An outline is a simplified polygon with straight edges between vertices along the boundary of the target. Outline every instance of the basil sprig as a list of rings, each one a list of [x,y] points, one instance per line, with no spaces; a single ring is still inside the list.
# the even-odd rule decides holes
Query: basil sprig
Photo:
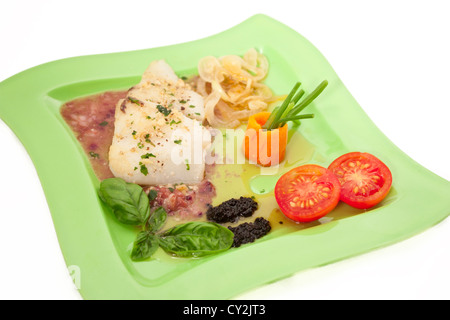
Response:
[[[151,212],[150,207],[150,199],[139,185],[128,183],[119,178],[110,178],[102,181],[99,192],[100,197],[112,210],[115,216],[120,222],[130,225],[141,226],[142,230],[137,236],[134,242],[130,258],[134,261],[141,261],[150,258],[157,250],[160,247],[168,253],[181,257],[199,257],[224,251],[230,248],[233,242],[234,235],[232,231],[218,224],[210,222],[206,222],[194,221],[178,225],[165,231],[160,231],[163,227],[167,219],[167,213],[162,206]]]

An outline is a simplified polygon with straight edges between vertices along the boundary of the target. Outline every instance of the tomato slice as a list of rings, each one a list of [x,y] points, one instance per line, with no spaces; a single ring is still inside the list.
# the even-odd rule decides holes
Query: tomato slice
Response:
[[[340,191],[340,185],[338,180],[332,172],[321,166],[311,164],[297,167],[289,171],[279,178],[274,190],[276,200],[283,214],[294,221],[303,222],[310,222],[321,218],[335,208],[339,201]]]
[[[380,160],[373,155],[368,153],[352,152],[343,155],[332,162],[328,168],[337,176],[341,185],[341,195],[340,199],[344,202],[354,207],[362,209],[367,209],[372,207],[380,202],[385,198],[389,191],[392,183],[392,175],[388,167]]]

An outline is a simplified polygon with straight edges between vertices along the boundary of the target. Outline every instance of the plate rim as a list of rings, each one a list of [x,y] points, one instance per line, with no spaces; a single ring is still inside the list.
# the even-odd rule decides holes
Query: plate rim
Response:
[[[85,299],[227,299],[248,290],[305,269],[334,262],[403,240],[428,228],[449,216],[450,201],[443,196],[450,191],[450,183],[421,166],[398,149],[371,121],[341,82],[332,68],[322,55],[313,45],[294,30],[265,15],[258,14],[223,32],[201,39],[179,44],[155,48],[68,58],[46,63],[24,71],[1,82],[0,87],[0,116],[16,135],[25,147],[34,163],[48,203],[61,249],[67,266],[80,265],[82,276],[80,292]],[[163,56],[170,50],[229,39],[241,34],[259,39],[261,30],[269,33],[282,32],[283,36],[300,42],[304,48],[311,51],[323,70],[345,89],[341,95],[352,103],[344,109],[358,114],[367,133],[361,137],[353,137],[347,141],[348,146],[358,145],[362,139],[375,132],[377,137],[370,141],[386,143],[386,154],[393,152],[393,158],[402,160],[407,168],[400,168],[393,162],[394,173],[404,175],[409,172],[425,178],[428,194],[435,191],[437,199],[444,199],[431,215],[414,217],[414,222],[409,221],[406,227],[401,228],[397,225],[385,227],[386,220],[392,219],[393,211],[398,210],[394,218],[399,222],[406,217],[405,210],[414,210],[417,202],[407,203],[412,200],[410,196],[401,194],[399,199],[383,210],[378,210],[285,235],[204,259],[201,263],[195,262],[180,275],[161,284],[140,279],[137,273],[132,274],[124,262],[124,254],[117,253],[113,235],[109,232],[106,214],[92,215],[85,221],[67,221],[67,216],[74,216],[78,210],[84,210],[88,207],[102,208],[102,212],[108,211],[97,197],[98,182],[92,172],[86,172],[86,159],[75,145],[65,145],[62,149],[76,156],[71,162],[62,155],[53,155],[56,159],[48,160],[53,149],[48,146],[42,147],[42,140],[52,146],[62,145],[68,140],[66,135],[55,135],[63,126],[56,117],[54,107],[60,102],[48,96],[49,90],[62,86],[57,77],[47,83],[30,84],[31,79],[38,75],[89,61],[106,65],[129,54],[138,60],[147,55]],[[101,66],[94,77],[88,70],[82,69],[64,80],[66,84],[76,83],[73,78],[94,80],[139,75],[142,70],[139,62],[128,66],[119,66],[115,71]],[[91,182],[85,186],[83,204],[63,193],[60,189],[70,187],[70,183],[59,181],[61,177],[68,181]],[[236,280],[236,273],[240,269],[232,261],[252,261],[253,259],[264,265],[270,264],[272,268],[242,275]],[[231,267],[219,280],[213,268],[217,267],[218,261]],[[309,260],[296,257],[286,264],[286,251],[295,252],[306,255]],[[16,94],[24,83],[30,86],[30,95],[18,97]],[[219,288],[212,292],[202,292],[208,286],[211,278],[215,279]],[[180,58],[173,58],[170,64],[177,70],[186,63]],[[341,121],[345,121],[342,114],[332,112],[323,114],[327,121],[336,116]],[[22,107],[30,105],[30,101],[45,105],[44,109]],[[356,242],[345,236],[349,231],[361,241]],[[190,279],[203,279],[192,288]],[[394,185],[400,190],[407,188],[406,183]],[[176,287],[185,289],[181,294],[174,295]],[[321,255],[309,251],[315,248],[321,248]],[[228,46],[224,45],[211,51],[219,52]],[[296,250],[299,242],[308,249]],[[68,163],[72,170],[65,170],[64,162]],[[79,238],[83,232],[88,232],[90,236]],[[229,285],[238,279],[240,284]],[[278,246],[287,249],[275,251]],[[35,119],[41,119],[42,123],[36,123]],[[265,252],[271,251],[270,258]],[[94,238],[96,246],[91,246]],[[103,265],[109,268],[97,268]],[[330,239],[334,240],[330,247]]]

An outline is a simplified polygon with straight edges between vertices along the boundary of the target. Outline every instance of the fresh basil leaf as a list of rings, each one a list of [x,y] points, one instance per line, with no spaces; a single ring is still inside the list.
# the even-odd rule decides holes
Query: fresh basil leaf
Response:
[[[131,255],[131,259],[134,261],[140,261],[145,260],[151,257],[156,251],[159,247],[158,237],[152,233],[147,231],[143,231],[138,234],[134,243]]]
[[[198,257],[220,252],[224,251],[230,248],[233,242],[234,234],[227,228],[215,223],[209,222],[190,222],[176,226],[166,231],[160,235],[160,246],[167,252],[182,257]]]
[[[156,232],[160,230],[163,226],[167,218],[167,213],[163,207],[159,207],[152,213],[149,219],[148,223],[148,227],[150,232]]]
[[[114,214],[119,221],[125,224],[134,225],[144,225],[148,220],[150,213],[149,199],[143,189],[139,185],[125,182],[125,181],[119,178],[110,178],[102,181],[100,186],[99,193],[100,198],[111,208]]]

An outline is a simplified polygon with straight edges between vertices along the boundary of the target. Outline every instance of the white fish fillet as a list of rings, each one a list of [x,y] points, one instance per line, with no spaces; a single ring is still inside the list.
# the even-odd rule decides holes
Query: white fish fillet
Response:
[[[177,77],[171,67],[163,59],[152,62],[143,75],[140,83],[130,89],[126,98],[117,103],[115,118],[115,131],[109,154],[109,163],[112,174],[129,182],[144,185],[163,185],[179,183],[194,184],[203,180],[205,168],[205,155],[211,143],[211,136],[208,130],[202,126],[205,115],[203,98]]]

